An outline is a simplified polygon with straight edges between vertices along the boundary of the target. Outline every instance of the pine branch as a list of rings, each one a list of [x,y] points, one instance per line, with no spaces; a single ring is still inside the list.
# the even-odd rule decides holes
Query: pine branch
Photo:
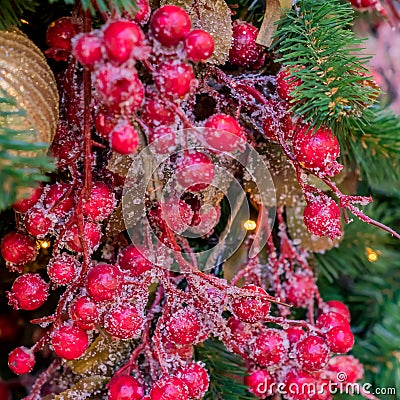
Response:
[[[121,14],[125,11],[130,13],[136,9],[136,4],[135,0],[94,0],[96,1],[88,0],[64,0],[65,3],[71,5],[76,4],[80,2],[84,10],[90,10],[92,15],[96,13],[96,8],[103,13],[114,11]],[[53,2],[58,0],[49,0]]]
[[[5,30],[11,25],[19,26],[21,23],[20,18],[24,12],[28,11],[33,12],[39,4],[39,1],[25,0],[0,0],[0,30]]]
[[[349,119],[352,127],[356,124],[362,128],[365,124],[363,120],[364,110],[375,102],[377,91],[371,84],[371,79],[365,77],[367,70],[365,66],[368,58],[359,56],[362,40],[358,39],[351,30],[351,25],[354,13],[349,2],[342,2],[338,0],[332,0],[325,2],[318,0],[300,0],[296,5],[297,7],[286,14],[280,21],[276,35],[277,41],[275,45],[280,56],[278,60],[285,66],[290,68],[292,76],[300,79],[302,83],[293,92],[292,108],[295,112],[302,116],[303,120],[314,126],[327,125],[336,133],[349,130]]]

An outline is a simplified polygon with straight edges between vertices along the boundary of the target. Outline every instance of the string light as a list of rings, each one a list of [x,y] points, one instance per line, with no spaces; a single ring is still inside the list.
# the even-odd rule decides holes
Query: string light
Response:
[[[49,240],[42,240],[44,241],[39,241],[39,244],[40,248],[46,249],[50,247],[51,243]]]
[[[244,228],[247,230],[253,230],[255,229],[257,225],[255,221],[251,220],[247,220],[244,224]]]
[[[367,257],[369,262],[376,262],[378,259],[378,252],[376,252],[372,249],[368,247],[367,246],[366,251]]]

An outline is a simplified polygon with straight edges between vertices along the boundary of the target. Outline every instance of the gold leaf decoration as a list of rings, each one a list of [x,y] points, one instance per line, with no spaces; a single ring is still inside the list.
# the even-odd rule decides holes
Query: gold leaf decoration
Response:
[[[94,376],[85,377],[80,380],[73,386],[69,389],[55,396],[53,400],[64,400],[79,399],[81,400],[91,398],[93,393],[98,390],[104,388],[106,383],[108,382],[110,378],[100,375],[92,375]]]

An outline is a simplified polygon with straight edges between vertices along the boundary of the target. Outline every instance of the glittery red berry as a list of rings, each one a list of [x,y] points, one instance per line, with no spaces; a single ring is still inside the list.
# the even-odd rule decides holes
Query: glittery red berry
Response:
[[[284,287],[286,294],[286,301],[296,307],[306,307],[313,302],[315,293],[316,293],[317,289],[313,276],[302,272],[296,272],[291,275],[289,279],[285,282]]]
[[[298,342],[295,348],[295,353],[296,361],[298,365],[301,369],[309,372],[321,370],[327,363],[329,358],[329,349],[326,342],[322,337],[313,335],[311,336],[307,336]]]
[[[193,216],[193,212],[190,206],[184,201],[176,198],[172,196],[171,198],[165,199],[159,204],[160,214],[161,218],[169,228],[175,233],[180,234],[186,230],[190,226]]]
[[[139,276],[148,271],[152,268],[152,262],[145,257],[144,249],[131,245],[122,250],[118,257],[118,263],[122,270],[128,270],[132,276]]]
[[[168,320],[166,323],[166,328],[167,336],[169,340],[176,344],[182,345],[187,344],[191,344],[195,343],[197,339],[201,329],[201,324],[195,312],[191,310],[187,309],[182,309],[170,315]]]
[[[308,202],[304,210],[303,217],[304,222],[308,230],[313,234],[317,236],[329,236],[332,240],[342,236],[340,209],[334,200],[327,196],[318,196]]]
[[[282,101],[269,100],[268,104],[272,110],[263,120],[263,124],[262,124],[264,135],[271,140],[278,141],[278,129],[282,132],[284,139],[291,138],[293,134],[293,130],[294,128],[291,115],[287,110]]]
[[[24,374],[31,372],[35,364],[35,357],[32,351],[25,347],[18,347],[10,352],[8,359],[8,366],[14,373],[19,375]]]
[[[139,141],[139,137],[138,133],[128,120],[120,120],[110,133],[110,142],[113,150],[120,154],[130,154],[138,149]]]
[[[150,18],[151,10],[149,3],[147,0],[136,0],[136,6],[138,10],[134,16],[134,21],[142,25],[146,24]]]
[[[18,231],[12,231],[3,237],[0,248],[2,257],[9,263],[18,265],[22,265],[32,261],[36,258],[37,251],[36,246],[36,241],[30,236],[22,232]]]
[[[74,205],[74,200],[73,196],[70,192],[71,187],[66,183],[55,183],[55,184],[48,186],[45,191],[43,202],[44,205],[49,211],[54,213],[57,217],[61,217],[71,210]]]
[[[154,12],[150,21],[150,27],[152,35],[164,46],[170,46],[177,45],[185,36],[190,31],[191,25],[190,17],[187,12],[178,6],[172,5],[165,5]]]
[[[291,326],[285,329],[284,328],[285,334],[286,333],[291,346],[292,346],[298,343],[305,334],[305,332],[303,328],[298,326]]]
[[[110,310],[107,313],[104,318],[104,327],[107,332],[111,335],[118,338],[123,339],[131,339],[139,336],[141,332],[143,325],[143,317],[137,310],[136,306],[129,304],[123,304],[115,306]]]
[[[70,255],[65,253],[61,255],[57,256],[50,261],[47,267],[47,272],[50,279],[55,283],[61,285],[65,285],[71,282],[76,275],[77,269],[79,265],[78,261]]]
[[[77,299],[71,304],[70,311],[70,315],[75,324],[82,329],[88,330],[93,329],[99,318],[99,315],[97,307],[94,301],[92,301],[88,296],[82,296]]]
[[[113,61],[119,63],[123,63],[130,58],[134,49],[142,45],[144,40],[144,36],[142,31],[138,25],[135,22],[126,20],[118,20],[109,23],[104,30],[104,45],[106,49],[108,57]]]
[[[204,61],[211,57],[214,50],[214,40],[212,36],[207,32],[203,30],[199,29],[195,29],[188,33],[185,37],[184,42],[184,46],[186,53],[187,58],[191,61],[195,62],[199,62]]]
[[[343,326],[350,329],[350,327],[349,323],[346,318],[342,315],[335,312],[329,311],[331,312],[324,313],[320,315],[316,321],[316,325],[322,332],[326,332],[335,327],[342,326]]]
[[[83,209],[83,215],[88,218],[94,221],[101,221],[109,217],[112,213],[114,211],[115,199],[112,188],[106,184],[102,182],[95,182],[92,186],[91,195],[90,199],[84,204]]]
[[[363,366],[358,359],[353,356],[349,355],[350,356],[336,356],[331,358],[328,363],[327,370],[332,372],[336,372],[336,375],[332,373],[332,380],[337,383],[341,383],[345,382],[354,383],[363,378],[364,372]]]
[[[110,264],[101,263],[93,266],[90,270],[87,277],[87,283],[86,285],[87,291],[91,298],[96,302],[110,300],[118,293],[122,286],[123,276],[119,268],[115,266]]]
[[[162,100],[158,99],[148,99],[144,105],[142,111],[142,118],[145,123],[152,127],[156,127],[162,125],[171,125],[175,120],[175,114]]]
[[[294,99],[291,94],[302,82],[299,78],[292,76],[290,70],[287,68],[283,68],[278,74],[276,80],[276,89],[278,94],[280,98],[288,102]]]
[[[311,396],[315,395],[316,379],[308,373],[304,371],[298,370],[292,370],[287,373],[284,382],[283,381],[286,393],[285,397],[290,400],[310,400]]]
[[[110,111],[105,108],[101,108],[95,112],[94,119],[95,126],[98,134],[104,138],[109,139],[110,134],[114,128],[118,121],[118,119],[114,113]]]
[[[84,225],[84,236],[87,243],[88,248],[90,251],[94,251],[100,243],[101,235],[101,227],[97,224],[93,222],[87,221]],[[78,228],[75,224],[70,230],[68,238],[66,242],[67,246],[73,251],[80,253],[83,251],[79,232]]]
[[[175,172],[175,178],[179,184],[181,186],[186,190],[195,192],[203,190],[209,186],[213,181],[215,169],[212,160],[204,153],[197,151],[185,152],[182,158],[178,161],[178,165]]]
[[[141,385],[134,377],[127,375],[120,375],[112,377],[109,383],[107,400],[139,400],[143,399],[144,393],[143,387]]]
[[[336,326],[329,330],[326,334],[326,341],[329,346],[330,350],[334,353],[344,354],[348,352],[353,348],[354,342],[354,336],[349,327],[347,326]]]
[[[76,37],[73,41],[73,53],[79,62],[83,65],[91,68],[102,60],[102,41],[99,36],[92,33],[85,33]]]
[[[40,207],[32,207],[27,213],[25,217],[25,227],[28,233],[37,238],[42,238],[47,235],[49,231],[53,225],[53,220],[49,217],[44,209]]]
[[[151,400],[189,400],[188,388],[182,380],[177,377],[173,376],[163,376],[160,380],[156,382],[151,390],[150,395]]]
[[[325,303],[328,308],[329,311],[338,313],[345,317],[348,322],[352,321],[351,320],[351,316],[350,311],[346,305],[342,302],[337,300],[330,300],[332,301],[328,301]]]
[[[22,213],[23,213],[27,211],[37,203],[41,196],[43,192],[43,185],[40,183],[38,187],[34,188],[30,188],[28,189],[29,193],[29,197],[24,198],[16,202],[12,205],[15,211]]]
[[[72,18],[68,17],[62,17],[51,23],[48,27],[46,34],[46,42],[49,47],[52,48],[67,50],[71,50],[71,41],[74,36],[78,33],[76,25],[72,22]]]
[[[359,10],[371,9],[376,7],[379,3],[378,0],[349,0],[353,7]]]
[[[176,148],[176,137],[175,132],[172,128],[165,126],[158,126],[152,130],[149,136],[149,140],[152,150],[159,154],[165,154],[172,153]]]
[[[266,329],[258,334],[254,340],[250,343],[250,350],[251,358],[255,360],[261,367],[267,367],[280,364],[287,359],[287,351],[289,346],[286,334],[286,332],[275,329]]]
[[[258,35],[258,31],[256,27],[249,23],[237,20],[233,23],[233,40],[231,48],[229,52],[229,59],[230,63],[240,66],[248,67],[257,62],[261,56],[263,50],[261,46],[255,43]]]
[[[174,374],[186,384],[189,394],[189,398],[202,398],[208,389],[209,383],[209,376],[206,369],[197,363],[191,362],[177,369]]]
[[[69,360],[73,360],[81,357],[85,353],[88,346],[89,340],[86,331],[76,326],[62,325],[57,328],[53,331],[51,340],[51,344],[55,353],[60,357]]]
[[[204,125],[206,129],[205,134],[205,139],[208,145],[217,150],[229,152],[236,150],[244,136],[243,130],[235,118],[225,114],[215,114],[208,118]]]
[[[262,399],[273,395],[275,391],[274,388],[274,384],[276,384],[276,380],[273,377],[269,371],[263,369],[259,369],[244,377],[244,383],[248,388],[249,392]]]
[[[17,277],[12,286],[11,292],[8,292],[9,303],[13,305],[15,309],[34,310],[42,306],[47,299],[49,291],[49,285],[43,280],[39,274],[33,273],[26,273],[28,274],[21,275]]]
[[[232,310],[236,317],[245,322],[252,323],[262,321],[267,317],[270,310],[270,304],[265,298],[244,296],[238,296],[234,298],[231,306]],[[267,292],[260,287],[252,284],[243,285],[242,289],[260,295],[267,296]]]

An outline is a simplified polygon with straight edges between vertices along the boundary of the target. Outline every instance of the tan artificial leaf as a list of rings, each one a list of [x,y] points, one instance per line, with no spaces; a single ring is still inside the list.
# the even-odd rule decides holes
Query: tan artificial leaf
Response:
[[[106,228],[106,232],[108,236],[113,236],[118,234],[126,229],[126,227],[122,210],[122,206],[120,203],[119,205],[115,210],[111,216],[109,220]]]
[[[213,37],[215,46],[213,56],[207,60],[208,63],[217,64],[223,64],[227,61],[232,39],[232,33],[231,10],[224,0],[161,0],[161,5],[170,4],[175,4],[185,9],[189,14],[191,18],[193,28],[202,29],[210,33]]]
[[[114,151],[108,163],[107,167],[111,172],[119,174],[121,176],[125,177],[127,174],[132,163],[132,156],[130,155],[122,155],[115,152]]]
[[[105,387],[105,385],[109,380],[111,378],[100,375],[93,375],[81,379],[73,386],[69,389],[55,396],[53,400],[64,400],[79,399],[81,400],[91,398],[93,393],[94,392]]]

